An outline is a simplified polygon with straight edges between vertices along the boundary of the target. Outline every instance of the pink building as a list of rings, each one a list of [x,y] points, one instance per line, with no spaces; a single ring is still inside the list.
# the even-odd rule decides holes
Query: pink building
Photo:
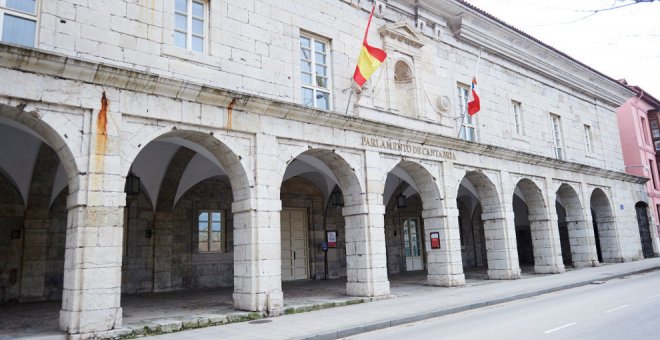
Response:
[[[649,257],[659,252],[655,249],[651,238],[660,231],[660,177],[658,171],[658,161],[660,157],[660,120],[658,116],[658,110],[660,106],[660,101],[647,93],[637,86],[630,86],[624,80],[620,81],[630,89],[636,92],[637,96],[628,99],[617,111],[617,115],[626,173],[649,178],[646,186],[648,194],[648,204],[640,198],[639,202],[635,205],[639,227],[644,257]]]

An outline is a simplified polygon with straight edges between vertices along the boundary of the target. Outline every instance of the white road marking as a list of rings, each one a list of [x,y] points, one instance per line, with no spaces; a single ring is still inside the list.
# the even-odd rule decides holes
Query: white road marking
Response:
[[[543,333],[547,334],[563,329],[574,325],[578,323],[577,322],[573,322],[566,324],[546,331]]]
[[[629,304],[625,304],[627,305],[624,305],[611,309],[607,311],[605,311],[605,313],[609,313],[615,311],[625,308],[629,306]]]
[[[660,294],[655,294],[650,296],[649,296],[645,299],[653,299],[659,297],[660,297]]]

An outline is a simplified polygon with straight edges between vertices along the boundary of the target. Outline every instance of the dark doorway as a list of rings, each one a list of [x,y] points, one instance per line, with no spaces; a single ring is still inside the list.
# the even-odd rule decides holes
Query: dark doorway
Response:
[[[648,258],[653,257],[653,252],[652,241],[650,231],[648,215],[648,208],[646,204],[642,202],[638,202],[635,206],[637,219],[642,247],[643,254],[644,258]]]

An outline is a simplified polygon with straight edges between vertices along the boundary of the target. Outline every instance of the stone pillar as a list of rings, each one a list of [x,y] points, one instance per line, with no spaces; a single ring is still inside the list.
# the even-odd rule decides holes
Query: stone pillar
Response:
[[[371,204],[369,205],[361,205],[347,206],[342,209],[345,220],[347,276],[347,295],[352,296],[384,296],[390,294],[390,285],[387,277],[385,236],[384,225],[384,217],[385,207],[381,204]]]
[[[234,291],[233,295],[234,307],[242,310],[266,312],[272,315],[282,314],[283,308],[283,295],[281,285],[281,246],[280,223],[281,200],[275,200],[259,199],[258,208],[251,205],[257,203],[253,200],[240,201],[232,203],[232,209],[234,221]]]
[[[86,131],[84,137],[91,140],[88,157],[78,162],[87,165],[87,172],[78,174],[79,190],[68,197],[67,204],[68,211],[62,306],[60,314],[60,328],[71,334],[76,334],[107,330],[120,327],[122,323],[122,310],[120,306],[123,229],[126,196],[124,192],[125,175],[121,170],[121,140],[119,132],[122,119],[121,114],[110,111],[112,100],[103,92],[100,96],[100,107],[97,114],[93,115],[92,131]],[[112,98],[118,98],[118,92],[111,92]]]
[[[515,216],[512,207],[513,188],[509,182],[509,175],[503,172],[502,177],[502,194],[496,198],[492,197],[497,195],[495,189],[487,191],[483,190],[479,192],[483,212],[482,217],[487,250],[488,266],[488,275],[490,279],[516,279],[520,278],[521,269],[520,271],[517,249],[515,222]],[[499,202],[507,202],[504,204]]]
[[[624,257],[619,242],[618,233],[616,229],[616,219],[612,216],[596,216],[600,241],[600,245],[603,259],[604,262],[616,263],[623,262]]]
[[[171,263],[172,259],[172,243],[173,245],[172,234],[173,227],[172,225],[173,215],[171,211],[158,211],[155,216],[154,229],[154,240],[153,279],[152,291],[157,292],[170,291],[172,288],[172,267]]]
[[[533,245],[534,259],[534,271],[537,273],[561,273],[565,271],[563,263],[559,233],[555,216],[555,223],[551,223],[551,220],[545,215],[529,215],[530,226]]]
[[[567,213],[566,220],[568,231],[573,262],[573,267],[579,268],[599,265],[595,243],[595,237],[592,224],[580,214],[574,215],[569,215],[570,210],[566,209]]]
[[[67,227],[62,308],[60,315],[60,328],[71,334],[84,333],[107,330],[120,327],[122,322],[122,309],[120,305],[123,216],[123,207],[101,206],[87,206],[77,205],[69,208]]]
[[[256,182],[252,191],[247,178],[232,178],[232,188],[234,192],[251,192],[251,198],[241,199],[234,195],[235,200],[232,204],[234,253],[234,288],[233,299],[235,308],[250,311],[262,311],[274,316],[283,313],[283,297],[281,279],[281,242],[280,213],[283,207],[279,198],[282,178],[275,169],[281,165],[278,157],[277,141],[274,136],[259,134],[255,136],[256,152],[256,165],[255,174],[247,173],[250,177],[254,176]]]
[[[422,216],[424,220],[425,243],[425,247],[427,254],[427,268],[428,272],[427,281],[430,285],[437,286],[451,287],[460,286],[465,284],[465,278],[462,265],[460,235],[458,221],[458,210],[456,207],[456,199],[449,201],[445,201],[447,216],[443,216],[440,210],[422,210]],[[440,236],[441,249],[432,249],[431,244],[430,235],[434,232],[438,232]]]

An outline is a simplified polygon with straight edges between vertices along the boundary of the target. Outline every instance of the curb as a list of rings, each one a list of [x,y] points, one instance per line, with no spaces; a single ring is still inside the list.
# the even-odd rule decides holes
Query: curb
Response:
[[[634,275],[660,270],[660,267],[651,267],[624,273],[611,275],[595,280],[595,279],[543,289],[531,292],[513,295],[505,297],[449,308],[398,318],[370,323],[362,326],[354,326],[325,333],[321,333],[297,339],[313,339],[317,340],[334,339],[338,339],[382,329],[448,315],[495,305],[542,295],[564,290],[585,286],[597,281],[608,281]]]

